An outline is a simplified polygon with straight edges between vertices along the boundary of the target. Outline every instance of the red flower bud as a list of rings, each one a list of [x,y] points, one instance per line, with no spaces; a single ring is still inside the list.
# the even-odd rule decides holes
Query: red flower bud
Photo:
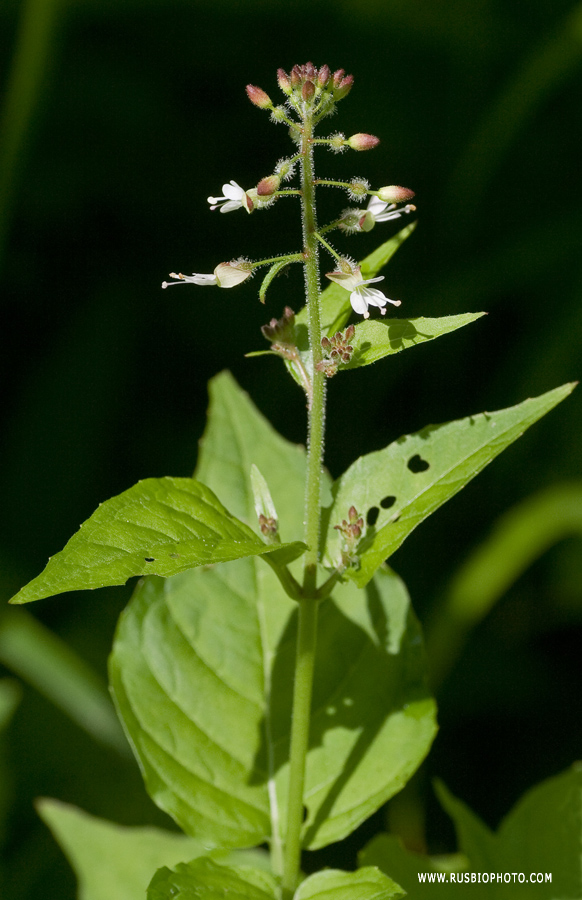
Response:
[[[281,67],[277,71],[277,78],[279,86],[284,93],[288,95],[291,93],[291,82],[288,74]]]
[[[340,100],[344,98],[350,91],[352,87],[354,79],[353,75],[349,75],[342,78],[334,93],[335,100]],[[334,85],[335,83],[335,77],[334,79]]]
[[[389,186],[381,187],[378,192],[378,196],[382,201],[390,203],[398,203],[407,201],[413,198],[416,194],[411,190],[400,186],[393,185]]]
[[[260,88],[252,85],[247,85],[246,90],[249,100],[255,105],[260,108],[267,109],[272,107],[272,102],[266,92]]]
[[[321,87],[325,87],[329,81],[331,77],[331,72],[329,66],[325,65],[320,68],[318,76],[318,82]]]
[[[259,197],[267,197],[275,193],[279,189],[280,183],[280,178],[275,175],[271,175],[262,179],[257,186],[257,193]]]
[[[315,87],[312,81],[307,81],[303,84],[302,91],[302,97],[305,101],[309,101],[313,96],[315,92]]]
[[[378,137],[365,133],[356,133],[347,140],[348,145],[353,149],[359,151],[369,150],[377,146],[380,141]]]

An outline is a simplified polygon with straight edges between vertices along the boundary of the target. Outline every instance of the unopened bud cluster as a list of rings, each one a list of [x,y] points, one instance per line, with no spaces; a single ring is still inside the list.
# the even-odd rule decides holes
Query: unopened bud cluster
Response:
[[[278,534],[278,523],[276,519],[272,517],[268,517],[261,513],[258,517],[259,528],[261,532],[265,537],[272,538]]]
[[[333,104],[347,96],[353,84],[353,76],[345,74],[345,70],[339,69],[332,74],[329,66],[325,65],[318,69],[310,62],[304,65],[294,65],[289,74],[283,69],[278,69],[277,76],[279,87],[289,98],[293,105],[316,102],[321,106],[325,104]]]
[[[350,324],[343,334],[340,330],[330,338],[326,337],[322,338],[321,343],[322,347],[326,354],[323,360],[317,364],[317,369],[323,372],[329,378],[336,374],[340,365],[349,363],[352,357],[354,348],[349,343],[353,338],[355,334],[355,326]]]
[[[341,525],[335,525],[334,528],[339,531],[344,540],[344,546],[342,550],[342,565],[345,567],[356,564],[358,560],[355,550],[362,533],[364,526],[364,522],[363,518],[358,512],[354,506],[351,506],[348,512],[348,519],[343,519]]]

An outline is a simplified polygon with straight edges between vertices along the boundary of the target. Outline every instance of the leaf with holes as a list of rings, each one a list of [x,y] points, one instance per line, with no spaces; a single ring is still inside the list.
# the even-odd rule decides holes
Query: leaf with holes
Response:
[[[340,365],[342,370],[358,368],[375,362],[387,356],[451,332],[482,317],[485,313],[476,313],[434,318],[367,320],[356,325],[354,337],[348,341],[354,351],[349,363]]]
[[[286,823],[289,735],[297,606],[287,598],[273,573],[250,558],[186,573],[167,580],[151,579],[140,585],[120,622],[109,669],[115,700],[152,797],[191,835],[203,837],[209,846],[249,846],[268,840],[279,859]],[[311,740],[307,765],[305,846],[316,848],[344,837],[402,787],[426,755],[435,733],[435,708],[426,686],[426,666],[419,628],[402,581],[384,569],[364,593],[351,582],[337,587],[334,597],[321,605],[320,649],[315,678]],[[291,539],[302,530],[304,452],[276,434],[230,377],[223,374],[211,386],[211,412],[198,469],[240,515],[255,515],[250,471],[253,464],[260,468],[278,511],[287,510],[282,525]],[[375,683],[374,697],[369,696],[369,683]]]
[[[20,591],[10,602],[20,604],[68,591],[124,584],[131,576],[149,574],[168,576],[199,566],[255,555],[268,555],[275,566],[303,554],[304,545],[298,542],[291,545],[267,545],[246,525],[235,518],[221,503],[209,488],[193,479],[164,477],[147,479],[102,504],[70,540],[62,551],[50,559],[44,571]]]
[[[346,574],[362,587],[366,584],[380,564],[394,552],[417,525],[457,492],[505,448],[522,435],[525,430],[571,393],[576,383],[571,383],[513,407],[440,425],[430,425],[418,433],[402,437],[383,450],[364,456],[357,460],[333,486],[334,502],[326,512],[327,530],[325,553],[326,562],[335,567],[341,563],[342,537],[335,527],[345,519],[351,506],[367,518],[367,527],[358,546],[359,568],[348,569]]]
[[[268,872],[248,866],[227,867],[219,864],[208,858],[200,858],[187,863],[180,863],[172,870],[166,867],[159,869],[151,881],[147,893],[147,900],[173,900],[178,897],[182,900],[221,900],[226,896],[231,900],[276,900],[278,893],[276,881]]]
[[[352,311],[349,292],[335,283],[330,283],[321,294],[320,301],[322,335],[331,336],[344,327],[350,318]],[[361,263],[362,276],[365,280],[374,277],[390,260],[394,254],[415,229],[416,223],[412,222],[366,257]],[[301,373],[301,367],[308,372],[311,370],[311,354],[309,349],[308,328],[308,307],[303,307],[295,317],[295,339],[298,350],[299,364],[291,360],[286,360],[287,367],[297,382],[302,386],[304,379]]]

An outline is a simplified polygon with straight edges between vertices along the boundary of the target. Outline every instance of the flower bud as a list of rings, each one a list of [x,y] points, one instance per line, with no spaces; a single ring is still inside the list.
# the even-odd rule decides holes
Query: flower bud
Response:
[[[339,87],[341,81],[345,74],[345,69],[338,69],[333,75],[333,82],[335,88]]]
[[[302,96],[303,100],[308,101],[312,99],[315,93],[315,87],[312,81],[308,80],[304,82],[302,89]]]
[[[289,76],[284,69],[280,68],[277,71],[277,78],[280,89],[288,96],[291,94],[291,81]]]
[[[226,262],[220,264],[215,268],[214,273],[216,277],[218,286],[222,288],[230,288],[235,286],[247,279],[252,273],[252,269],[247,267],[249,263]]]
[[[379,188],[377,194],[381,200],[388,203],[400,203],[412,199],[416,194],[411,190],[400,186],[392,185]]]
[[[346,140],[348,144],[353,150],[362,151],[372,149],[377,146],[380,142],[379,138],[370,134],[364,133],[356,133]]]
[[[259,108],[268,109],[272,107],[272,101],[265,91],[258,87],[248,84],[246,88],[247,95],[250,101]]]
[[[339,101],[345,97],[350,91],[353,85],[354,80],[353,75],[348,75],[341,79],[339,84],[334,91],[334,99]]]
[[[329,66],[325,65],[320,68],[318,75],[318,82],[320,87],[323,88],[327,85],[331,77],[331,72]]]
[[[258,198],[269,197],[275,193],[279,189],[281,180],[277,175],[272,175],[261,179],[256,187]]]
[[[272,318],[268,325],[261,326],[261,332],[266,339],[271,342],[275,341],[279,342],[288,343],[295,341],[294,333],[295,319],[294,311],[286,305],[283,315],[280,319]]]

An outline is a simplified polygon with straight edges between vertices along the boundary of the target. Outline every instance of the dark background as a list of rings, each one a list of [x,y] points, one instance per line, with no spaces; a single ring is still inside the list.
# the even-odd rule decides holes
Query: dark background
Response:
[[[305,402],[277,359],[245,359],[243,353],[266,346],[258,328],[287,305],[302,306],[300,271],[276,280],[264,309],[257,303],[257,280],[228,292],[192,287],[160,291],[169,271],[211,272],[217,263],[242,254],[255,258],[298,248],[299,220],[291,200],[257,215],[209,213],[206,197],[232,178],[250,188],[292,149],[285,130],[246,100],[245,83],[261,85],[279,103],[275,69],[310,60],[354,73],[355,88],[326,126],[331,130],[372,132],[383,141],[373,153],[317,156],[320,176],[365,175],[374,186],[397,183],[417,191],[418,228],[386,270],[386,294],[402,300],[400,316],[434,316],[484,310],[490,315],[452,335],[330,382],[326,463],[335,477],[357,456],[423,426],[513,404],[581,376],[582,186],[580,177],[582,6],[567,0],[340,0],[329,2],[91,0],[70,4],[33,0],[0,6],[0,77],[6,88],[0,148],[0,245],[3,304],[0,583],[5,599],[36,574],[100,502],[147,476],[190,475],[204,424],[207,379],[227,366],[277,428],[292,441],[305,441]],[[472,637],[440,695],[441,729],[427,767],[426,780],[437,774],[493,827],[526,788],[568,766],[581,753],[580,664],[582,573],[579,538],[570,537],[533,564]],[[37,795],[55,796],[122,823],[168,823],[146,798],[135,766],[99,747],[28,686],[7,735],[12,800],[4,843],[9,900],[74,896],[73,877],[31,805]],[[408,585],[421,621],[445,591],[449,578],[502,512],[539,489],[581,477],[582,395],[578,390],[412,536],[391,562]],[[31,611],[103,674],[115,624],[131,588],[44,600]],[[334,240],[346,252],[360,259],[399,228],[394,222],[365,235]],[[427,786],[429,848],[453,850],[452,835]],[[347,205],[345,195],[322,191],[321,221]],[[14,82],[16,47],[24,53],[24,83]]]

